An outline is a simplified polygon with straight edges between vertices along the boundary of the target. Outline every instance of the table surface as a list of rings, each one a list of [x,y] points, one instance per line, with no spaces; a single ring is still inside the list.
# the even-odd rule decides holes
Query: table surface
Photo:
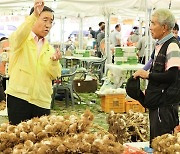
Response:
[[[106,64],[106,71],[108,71],[108,69],[111,73],[111,77],[110,77],[112,82],[113,82],[116,87],[120,87],[125,81],[128,70],[130,73],[131,76],[133,72],[139,69],[142,69],[144,65],[142,64],[138,64],[134,65],[126,64],[119,65],[111,64]]]
[[[142,148],[149,147],[149,141],[145,142],[137,142],[125,143],[122,145],[127,145],[132,146],[138,148]]]
[[[68,59],[76,59],[84,61],[95,61],[103,59],[101,58],[92,56],[88,57],[82,57],[68,56],[63,56],[63,58]]]
[[[112,64],[108,64],[107,63],[106,68],[112,69],[125,70],[136,70],[141,69],[145,66],[142,64],[137,64],[133,65],[127,64],[118,65]]]

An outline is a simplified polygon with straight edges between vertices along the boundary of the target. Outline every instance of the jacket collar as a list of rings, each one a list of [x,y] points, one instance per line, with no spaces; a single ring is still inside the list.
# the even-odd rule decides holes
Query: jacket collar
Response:
[[[33,38],[37,43],[38,39],[37,41],[37,35],[33,32],[31,30],[30,36],[29,34],[28,40],[32,40]],[[44,38],[41,39],[44,41],[45,44],[46,40],[45,38]]]
[[[163,38],[162,39],[157,41],[156,44],[157,45],[161,45],[174,36],[173,35],[172,33],[171,33],[167,35]]]

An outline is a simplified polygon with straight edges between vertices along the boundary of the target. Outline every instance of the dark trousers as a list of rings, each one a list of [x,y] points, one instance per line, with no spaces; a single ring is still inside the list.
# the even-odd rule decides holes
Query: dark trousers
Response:
[[[178,124],[179,126],[179,122],[178,111],[179,105],[171,105],[167,106],[164,106],[154,110],[149,109],[149,113],[150,127],[150,145],[153,139],[158,136],[160,136],[167,133],[173,133],[174,129]]]
[[[112,62],[114,65],[114,55],[112,55]],[[120,47],[120,45],[115,45],[115,47]],[[114,54],[115,54],[115,53],[114,52]]]
[[[145,64],[145,57],[139,57],[139,63],[144,64]]]
[[[2,100],[6,101],[6,99],[5,95],[4,90],[1,79],[0,80],[0,103]]]
[[[9,119],[10,124],[15,125],[19,124],[22,121],[28,120],[34,117],[41,117],[43,115],[49,115],[50,113],[50,109],[47,109],[39,107],[35,105],[31,104],[24,100],[10,95],[8,95],[7,100],[8,117]]]
[[[101,58],[102,56],[102,55],[101,51],[97,51],[97,57]]]

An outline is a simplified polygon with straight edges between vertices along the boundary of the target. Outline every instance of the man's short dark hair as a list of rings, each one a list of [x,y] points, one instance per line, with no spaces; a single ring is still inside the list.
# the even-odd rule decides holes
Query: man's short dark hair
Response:
[[[42,12],[46,11],[51,12],[53,13],[54,11],[50,8],[46,6],[45,5],[42,11]],[[34,7],[32,7],[30,11],[30,16],[34,11]],[[53,16],[53,21],[54,19],[54,14]]]
[[[97,25],[99,25],[99,27],[103,24],[105,24],[105,22],[101,22]]]
[[[120,24],[117,24],[115,27],[116,28],[114,29],[119,28]]]
[[[134,25],[133,30],[139,29],[137,26],[135,26]]]
[[[6,37],[2,37],[0,40],[0,42],[4,40],[5,40],[9,39]]]
[[[175,23],[175,25],[173,29],[174,30],[175,30],[179,31],[179,27],[177,23]]]

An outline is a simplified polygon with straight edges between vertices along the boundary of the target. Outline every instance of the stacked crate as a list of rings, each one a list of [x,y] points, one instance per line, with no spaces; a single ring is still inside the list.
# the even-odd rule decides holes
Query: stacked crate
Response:
[[[131,110],[135,112],[145,112],[145,108],[137,101],[133,99],[126,100],[125,95],[126,94],[106,94],[108,95],[101,96],[101,107],[104,112],[109,113],[110,111],[114,111],[116,113],[123,113],[127,112],[126,113],[130,111]]]
[[[125,111],[126,113],[130,111],[128,110],[131,110],[135,112],[145,112],[145,108],[137,101],[132,99],[133,100],[126,100],[125,103]]]
[[[114,58],[115,64],[119,65],[124,64],[128,64],[133,65],[138,63],[138,60],[136,54],[136,47],[115,47],[115,51]]]
[[[124,52],[121,47],[115,47],[114,61],[116,65],[120,65],[126,63],[127,63],[127,58],[125,57],[124,59]]]
[[[90,57],[90,51],[88,50],[75,50],[73,56],[78,57]]]
[[[114,111],[116,113],[124,113],[125,111],[125,95],[123,94],[107,94],[109,95],[105,95],[101,97],[101,106],[103,111],[109,113],[107,112]]]

